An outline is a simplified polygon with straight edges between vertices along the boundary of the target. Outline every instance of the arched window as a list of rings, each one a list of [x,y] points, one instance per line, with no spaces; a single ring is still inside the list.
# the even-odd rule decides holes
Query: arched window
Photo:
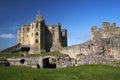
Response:
[[[36,28],[38,29],[38,24],[36,24]]]
[[[37,40],[36,38],[35,43],[38,43],[38,39]]]
[[[38,36],[38,32],[36,32],[36,36]]]

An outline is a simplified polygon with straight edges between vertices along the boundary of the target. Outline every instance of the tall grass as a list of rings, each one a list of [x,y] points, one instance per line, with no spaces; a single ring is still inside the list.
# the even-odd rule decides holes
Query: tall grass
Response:
[[[82,65],[84,66],[72,67],[68,68],[56,69],[36,69],[25,67],[14,67],[16,66],[8,67],[0,67],[0,80],[120,80],[120,67],[115,67],[104,65]]]

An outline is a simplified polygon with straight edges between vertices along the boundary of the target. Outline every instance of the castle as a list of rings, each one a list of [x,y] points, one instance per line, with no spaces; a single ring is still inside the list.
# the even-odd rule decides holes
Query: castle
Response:
[[[40,14],[37,14],[36,16],[36,20],[30,23],[32,24],[28,25],[22,25],[21,29],[18,30],[17,41],[18,45],[20,42],[21,46],[25,47],[29,47],[30,49],[29,53],[31,54],[38,53],[36,54],[40,53],[54,51],[56,51],[63,47],[67,46],[67,30],[65,29],[61,29],[61,24],[59,23],[56,25],[46,25],[45,22]]]
[[[33,57],[25,58],[27,57],[12,58],[8,59],[10,65],[24,66],[37,67],[43,68],[48,66],[49,64],[50,66],[50,60],[55,59],[56,61],[56,68],[60,68],[72,66],[76,66],[86,64],[109,64],[114,61],[119,61],[120,59],[120,27],[118,27],[117,28],[116,23],[112,23],[112,25],[109,25],[111,24],[107,22],[103,22],[101,28],[97,28],[97,26],[93,26],[91,29],[91,35],[89,40],[81,44],[79,44],[71,46],[67,46],[67,30],[63,29],[61,29],[61,24],[59,23],[56,25],[46,25],[45,22],[40,15],[37,15],[36,17],[36,21],[33,22],[29,25],[23,25],[21,29],[19,30],[18,31],[17,43],[20,44],[18,47],[15,46],[10,49],[13,51],[20,51],[21,48],[23,48],[23,52],[26,48],[30,48],[30,49],[26,51],[29,51],[29,54],[39,54],[45,52],[59,51],[61,53],[65,55],[63,56],[59,55],[53,56],[55,55],[49,56],[45,56]],[[5,51],[7,51],[6,49]]]

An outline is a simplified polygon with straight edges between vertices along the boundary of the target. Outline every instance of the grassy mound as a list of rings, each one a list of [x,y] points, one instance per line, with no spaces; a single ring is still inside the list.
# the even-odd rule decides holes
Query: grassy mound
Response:
[[[57,56],[55,55],[65,56],[65,54],[63,54],[57,51],[53,52],[48,52],[39,54],[35,53],[37,54],[26,54],[25,58],[26,57],[32,57],[45,56]],[[22,56],[21,55],[21,53],[19,52],[15,52],[15,53],[1,54],[0,55],[0,61],[7,60],[7,58],[12,58],[13,57],[14,58]]]
[[[61,55],[61,56],[66,54],[63,54],[57,51],[53,51],[55,52],[49,52],[38,54],[29,54],[29,56],[35,56],[33,57],[42,56],[52,56]]]
[[[115,67],[104,65],[84,65],[82,66],[74,67],[59,69],[36,69],[25,67],[14,67],[16,66],[8,67],[0,67],[0,80],[120,80],[120,67]]]

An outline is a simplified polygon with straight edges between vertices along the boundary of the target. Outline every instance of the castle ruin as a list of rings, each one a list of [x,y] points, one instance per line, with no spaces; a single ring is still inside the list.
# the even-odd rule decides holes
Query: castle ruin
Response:
[[[30,49],[29,53],[32,54],[37,54],[45,52],[56,51],[57,51],[63,47],[67,46],[67,30],[65,29],[61,29],[61,24],[59,23],[56,25],[46,25],[44,19],[43,21],[42,15],[41,17],[38,13],[36,16],[36,20],[30,23],[32,24],[28,25],[22,25],[21,29],[18,30],[17,41],[18,45],[20,42],[21,46],[25,47],[29,47]]]
[[[16,58],[12,58],[8,59],[8,60],[11,65],[33,66],[33,67],[36,66],[42,68],[46,67],[46,65],[49,65],[49,59],[54,58],[56,61],[56,68],[60,68],[64,67],[75,66],[86,64],[108,64],[114,61],[119,61],[120,59],[120,27],[117,27],[115,22],[111,24],[107,22],[103,22],[101,28],[97,28],[97,26],[93,26],[91,29],[91,35],[89,40],[81,44],[71,46],[67,46],[67,30],[63,29],[61,29],[61,24],[59,23],[56,25],[46,25],[45,22],[40,15],[37,15],[36,17],[36,21],[33,22],[29,25],[23,25],[21,29],[19,30],[18,31],[17,43],[21,46],[17,48],[16,49],[16,45],[14,49],[12,46],[12,50],[15,51],[19,51],[19,49],[24,48],[22,49],[30,48],[30,49],[26,51],[29,51],[29,54],[38,54],[46,52],[58,51],[65,55],[66,56],[58,56],[60,55],[52,56],[48,56],[30,57],[28,58],[24,57]],[[24,62],[21,62],[22,61]]]
[[[81,44],[71,46],[63,48],[63,49],[59,51],[62,53],[67,54],[72,58],[76,59],[76,62],[79,64],[83,64],[87,63],[91,64],[96,63],[105,63],[106,60],[110,61],[110,60],[114,61],[115,60],[120,60],[120,27],[117,27],[115,22],[111,25],[107,22],[103,22],[101,28],[97,29],[97,26],[93,26],[91,29],[91,36],[89,40],[88,41]]]

